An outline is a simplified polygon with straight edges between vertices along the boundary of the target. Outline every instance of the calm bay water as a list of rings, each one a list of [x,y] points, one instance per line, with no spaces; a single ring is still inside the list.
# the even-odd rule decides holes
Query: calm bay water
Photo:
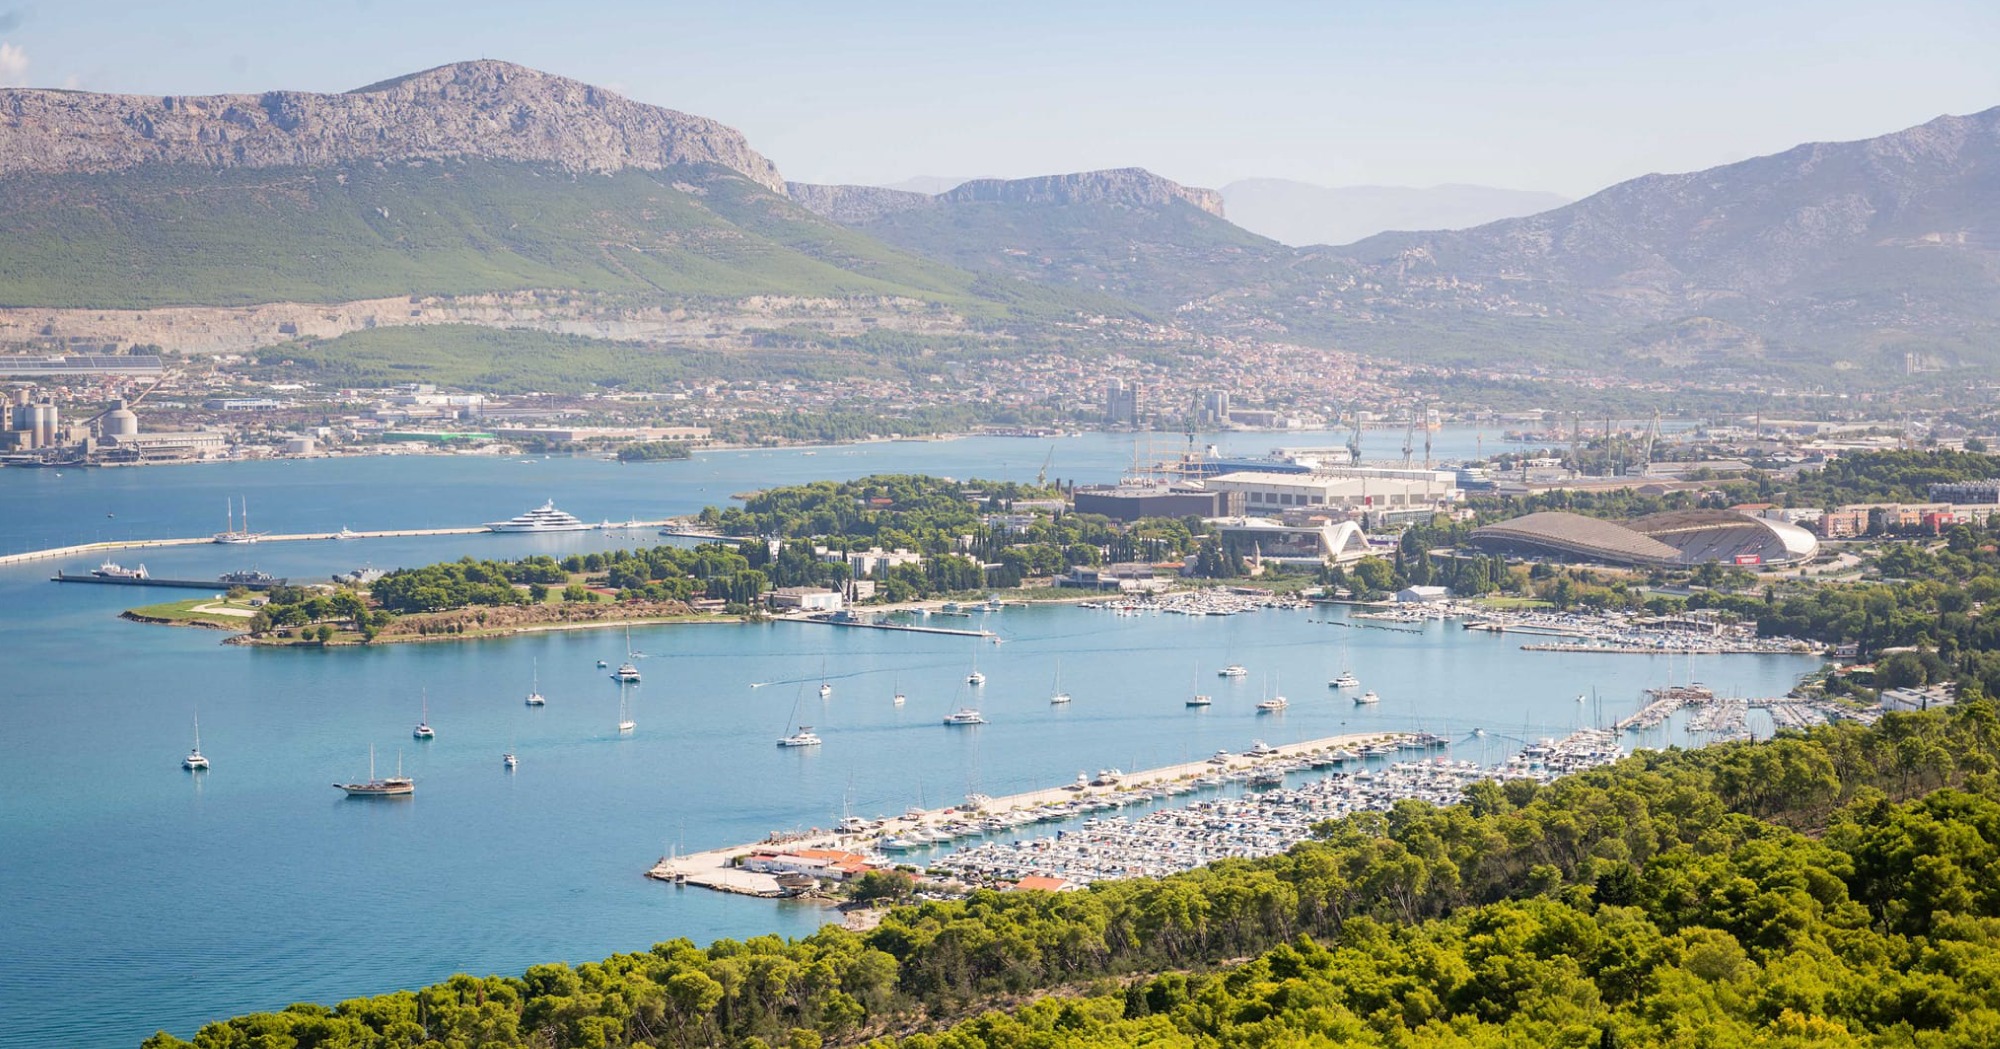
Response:
[[[1370,728],[1426,728],[1464,739],[1457,756],[1499,759],[1521,738],[1562,733],[1590,716],[1576,693],[1595,688],[1607,713],[1631,710],[1642,687],[1686,676],[1686,665],[1648,657],[1521,653],[1515,641],[1433,625],[1419,632],[1329,626],[1318,612],[1262,612],[1226,618],[1124,617],[1066,607],[1012,609],[985,618],[1007,643],[800,625],[653,627],[632,632],[647,681],[631,691],[636,733],[617,737],[619,691],[595,662],[623,658],[624,635],[596,630],[492,641],[323,651],[258,651],[220,645],[217,633],[129,625],[116,612],[175,592],[49,584],[51,570],[92,565],[47,562],[0,571],[0,897],[9,900],[11,963],[0,970],[0,1027],[13,1045],[129,1047],[160,1026],[187,1036],[203,1021],[298,1000],[329,1001],[431,982],[456,971],[514,972],[541,960],[587,961],[665,939],[808,933],[827,911],[652,884],[641,874],[664,851],[750,841],[774,829],[829,825],[845,811],[867,815],[1063,783],[1085,768],[1152,766],[1212,752]],[[510,516],[547,498],[587,519],[666,516],[770,484],[889,471],[1029,479],[1055,447],[1054,476],[1112,480],[1132,455],[1130,439],[1087,437],[1048,442],[1012,439],[705,455],[687,463],[624,467],[599,461],[406,458],[98,471],[0,471],[0,549],[217,530],[224,496],[247,496],[260,531],[453,526]],[[659,541],[587,533],[555,537],[483,536],[163,549],[124,554],[160,575],[208,574],[249,565],[304,580],[359,566],[412,565],[469,553],[509,557]],[[1697,673],[1713,686],[1752,695],[1782,692],[1812,661],[1775,656],[1704,660]],[[365,775],[371,743],[381,772],[401,764],[420,784],[409,802],[348,802],[329,784]],[[979,701],[992,724],[970,731],[944,728],[975,650],[990,681]],[[1324,686],[1348,665],[1384,702],[1362,711]],[[177,768],[197,709],[213,772],[195,777]],[[773,747],[796,711],[827,743],[804,752]],[[1337,436],[1237,437],[1235,452],[1338,440]],[[1265,686],[1293,698],[1281,716],[1253,711]],[[1472,434],[1438,436],[1438,455],[1471,453]],[[409,737],[426,694],[435,742]],[[1073,705],[1047,704],[1057,659]],[[1207,712],[1181,706],[1195,685],[1218,699]],[[1229,661],[1250,667],[1250,679],[1224,682],[1213,671]],[[546,709],[520,702],[538,668]],[[499,760],[511,748],[522,763],[509,774]]]

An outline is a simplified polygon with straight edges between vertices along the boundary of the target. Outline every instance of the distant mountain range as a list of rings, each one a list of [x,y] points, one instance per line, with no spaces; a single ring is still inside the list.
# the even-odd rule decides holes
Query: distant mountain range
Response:
[[[1198,190],[1135,168],[1019,179],[913,180],[916,189],[790,184],[732,128],[519,66],[483,61],[453,64],[338,95],[127,96],[0,88],[0,329],[51,341],[153,337],[199,346],[200,319],[165,311],[109,322],[91,310],[391,301],[398,297],[532,296],[542,321],[565,331],[628,331],[633,311],[734,311],[751,319],[813,311],[841,315],[845,331],[903,323],[909,330],[1062,339],[1079,315],[1169,321],[1184,330],[1342,347],[1417,359],[1602,369],[1856,377],[2000,364],[2000,108],[1859,142],[1813,145],[1708,171],[1634,179],[1577,202],[1453,231],[1381,232],[1342,246],[1289,247],[1280,240],[1337,241],[1358,230],[1455,224],[1556,203],[1551,197],[1476,188],[1333,190],[1263,179]],[[426,305],[343,313],[343,324],[423,323]],[[459,323],[516,323],[512,304],[453,314]]]
[[[1263,178],[1234,181],[1220,188],[1231,220],[1244,228],[1289,245],[1343,245],[1389,230],[1457,230],[1502,219],[1533,214],[1570,203],[1570,199],[1554,193],[1451,184],[1425,188],[1381,186],[1325,187],[1286,179]]]

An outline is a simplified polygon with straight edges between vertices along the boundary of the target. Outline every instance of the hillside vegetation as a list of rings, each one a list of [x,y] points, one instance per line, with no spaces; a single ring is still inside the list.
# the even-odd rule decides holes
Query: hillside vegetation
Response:
[[[552,168],[488,161],[451,161],[389,167],[357,166],[330,170],[146,168],[104,175],[14,176],[0,200],[0,306],[143,308],[192,304],[228,306],[278,301],[332,302],[406,295],[463,295],[532,289],[568,290],[650,300],[757,296],[907,296],[998,317],[1008,310],[973,291],[978,278],[896,250],[812,215],[733,171],[710,167],[577,175]]]
[[[261,1046],[817,1046],[871,1041],[915,1049],[1147,1046],[1867,1046],[1972,1047],[2000,1042],[2000,710],[1971,697],[1950,714],[1890,715],[1873,729],[1846,725],[1766,742],[1643,755],[1542,788],[1524,781],[1474,786],[1466,803],[1442,810],[1412,802],[1326,824],[1315,839],[1268,861],[1224,861],[1182,876],[1101,884],[1081,893],[977,893],[970,900],[899,908],[866,935],[829,928],[803,940],[673,941],[594,964],[532,966],[520,978],[459,976],[423,990],[248,1016],[204,1027],[193,1043],[208,1049]],[[154,1049],[189,1045],[163,1032],[146,1043]]]

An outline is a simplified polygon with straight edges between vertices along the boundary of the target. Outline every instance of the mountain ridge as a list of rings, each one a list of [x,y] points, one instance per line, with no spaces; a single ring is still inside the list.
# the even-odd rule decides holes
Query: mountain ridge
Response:
[[[298,168],[468,158],[552,164],[573,172],[603,173],[633,168],[648,170],[707,164],[728,168],[777,193],[784,190],[775,164],[750,148],[743,134],[714,120],[638,102],[579,81],[492,59],[447,64],[337,94],[291,91],[199,96],[148,96],[0,87],[0,174],[99,174],[149,166]]]
[[[1505,218],[1524,216],[1572,203],[1572,199],[1555,193],[1455,183],[1424,187],[1366,185],[1326,186],[1282,178],[1238,179],[1219,188],[1233,223],[1291,246],[1344,245],[1387,231],[1464,229]]]

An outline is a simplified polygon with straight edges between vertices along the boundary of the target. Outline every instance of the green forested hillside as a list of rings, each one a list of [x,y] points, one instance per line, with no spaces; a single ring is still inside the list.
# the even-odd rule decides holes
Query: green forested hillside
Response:
[[[1317,839],[1266,861],[1226,861],[1179,877],[1102,884],[1082,893],[979,893],[967,901],[903,907],[867,935],[829,929],[797,942],[770,937],[698,947],[682,939],[594,964],[533,966],[521,978],[460,976],[424,990],[249,1016],[203,1028],[196,1046],[815,1046],[869,1042],[919,1049],[1128,1046],[1571,1046],[1995,1046],[2000,1030],[2000,709],[1982,697],[1945,714],[1891,715],[1874,728],[1841,726],[1767,742],[1644,755],[1543,788],[1526,782],[1475,786],[1467,803],[1443,810],[1412,802],[1326,825]],[[187,1045],[162,1033],[149,1046]]]
[[[648,299],[758,295],[909,296],[982,313],[1006,312],[973,286],[981,279],[908,254],[812,215],[733,172],[711,167],[578,175],[521,164],[471,161],[319,170],[140,168],[109,175],[11,176],[0,204],[0,306],[139,308],[178,305],[241,305],[278,301],[329,302],[410,294],[454,295],[529,289],[575,290]]]

